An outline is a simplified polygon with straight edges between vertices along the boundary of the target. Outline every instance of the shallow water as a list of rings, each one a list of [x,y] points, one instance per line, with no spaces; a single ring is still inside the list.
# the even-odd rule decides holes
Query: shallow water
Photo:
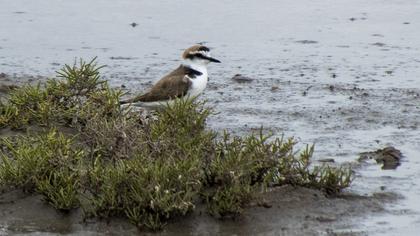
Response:
[[[210,117],[209,126],[219,130],[228,129],[241,135],[263,126],[280,134],[297,137],[303,144],[316,143],[315,158],[333,158],[338,162],[354,162],[360,152],[371,151],[391,145],[401,150],[404,156],[402,164],[395,170],[381,170],[377,164],[365,164],[356,169],[357,177],[350,191],[370,196],[377,192],[391,191],[404,197],[396,203],[386,204],[386,211],[381,214],[369,214],[355,219],[357,223],[345,232],[353,230],[370,234],[395,234],[414,235],[420,228],[420,187],[417,182],[420,177],[420,133],[419,129],[420,99],[420,35],[418,31],[420,19],[420,2],[413,0],[350,0],[337,2],[333,0],[315,1],[306,0],[298,1],[252,0],[230,1],[188,0],[171,1],[167,0],[144,1],[132,0],[110,1],[18,0],[12,1],[0,0],[0,72],[8,74],[50,76],[65,63],[72,62],[76,57],[91,58],[97,55],[99,63],[109,65],[102,71],[113,86],[125,85],[129,92],[137,93],[146,89],[155,81],[178,65],[182,49],[200,41],[213,48],[213,55],[224,63],[209,66],[210,82],[204,96],[219,114]],[[238,83],[230,78],[238,73],[255,79],[250,83]]]

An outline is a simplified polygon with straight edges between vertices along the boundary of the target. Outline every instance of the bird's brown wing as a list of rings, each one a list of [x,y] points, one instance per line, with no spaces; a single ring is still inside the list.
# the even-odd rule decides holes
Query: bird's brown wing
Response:
[[[160,80],[152,87],[150,91],[142,95],[140,95],[132,99],[127,100],[120,103],[123,104],[128,103],[145,102],[164,101],[169,99],[178,98],[183,96],[187,93],[190,86],[191,86],[191,82],[188,74],[185,73],[185,68],[180,67],[174,71]]]

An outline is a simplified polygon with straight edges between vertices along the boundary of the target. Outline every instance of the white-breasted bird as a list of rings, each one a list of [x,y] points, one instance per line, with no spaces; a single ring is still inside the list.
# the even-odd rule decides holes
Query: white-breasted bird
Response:
[[[119,102],[122,104],[133,104],[134,106],[147,107],[158,107],[166,104],[172,100],[178,98],[194,98],[203,92],[207,85],[208,79],[207,65],[211,62],[220,63],[220,61],[210,56],[210,50],[208,47],[201,45],[195,45],[185,50],[182,56],[183,60],[182,64],[176,69],[158,81],[148,92],[130,99]]]

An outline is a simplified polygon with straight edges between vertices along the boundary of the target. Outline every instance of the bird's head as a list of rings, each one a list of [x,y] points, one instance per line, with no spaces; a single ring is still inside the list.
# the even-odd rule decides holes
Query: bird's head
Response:
[[[210,50],[208,47],[201,45],[195,45],[185,50],[182,56],[183,59],[189,63],[187,64],[193,64],[206,65],[212,62],[216,63],[220,63],[220,61],[210,56]]]

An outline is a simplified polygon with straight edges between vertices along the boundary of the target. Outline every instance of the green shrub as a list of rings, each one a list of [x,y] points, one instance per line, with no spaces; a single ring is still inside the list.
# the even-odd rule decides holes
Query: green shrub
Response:
[[[77,194],[78,188],[78,164],[84,154],[83,151],[73,147],[73,140],[68,138],[55,130],[51,130],[45,134],[35,135],[20,136],[13,138],[3,138],[0,142],[2,149],[0,153],[2,161],[0,163],[0,184],[24,189],[26,191],[36,191],[43,195],[46,201],[52,204],[56,209],[66,210],[78,206]]]
[[[314,150],[314,146],[308,146],[301,152],[299,157],[293,156],[293,150],[290,150],[289,155],[284,158],[278,159],[276,166],[272,170],[269,177],[270,177],[269,182],[274,185],[283,185],[288,184],[296,186],[300,186],[317,189],[321,190],[330,195],[338,194],[341,190],[350,186],[353,176],[350,168],[338,167],[334,167],[326,165],[311,167],[311,163],[310,161]]]
[[[48,80],[44,85],[24,86],[11,92],[8,100],[0,104],[0,128],[27,129],[28,134],[0,139],[0,186],[13,187],[42,194],[47,202],[57,209],[67,211],[82,206],[86,217],[110,218],[114,216],[124,217],[135,225],[155,230],[163,227],[169,219],[187,214],[203,201],[207,206],[208,212],[217,217],[232,217],[242,213],[247,205],[268,188],[286,184],[320,189],[327,194],[336,194],[351,184],[352,172],[348,168],[310,165],[314,146],[309,146],[300,152],[293,149],[297,142],[293,139],[275,138],[270,135],[264,135],[262,129],[259,134],[253,134],[243,137],[233,136],[226,132],[221,136],[206,127],[206,118],[213,113],[203,102],[178,99],[173,104],[148,116],[119,106],[121,91],[112,89],[100,79],[99,68],[93,60],[64,67],[58,74],[58,78]]]
[[[198,195],[198,193],[201,188],[201,170],[198,159],[173,159],[169,157],[168,159],[162,158],[155,160],[138,159],[133,161],[132,169],[133,173],[133,177],[127,197],[126,202],[125,213],[130,220],[137,225],[155,229],[161,228],[166,221],[174,216],[180,215],[184,215],[196,207],[193,201]]]
[[[0,104],[0,128],[8,126],[14,129],[24,129],[31,125],[35,125],[51,127],[58,125],[76,127],[81,128],[90,119],[95,116],[112,117],[120,116],[121,110],[119,104],[119,99],[122,94],[120,90],[111,89],[105,81],[100,80],[99,69],[103,67],[97,66],[94,59],[87,63],[81,60],[77,66],[76,62],[73,66],[66,65],[62,70],[58,71],[58,77],[55,79],[50,79],[43,85],[28,85],[12,90],[9,95],[8,103],[4,104]]]
[[[70,210],[79,206],[79,199],[78,192],[80,188],[79,185],[79,177],[77,172],[73,172],[68,167],[63,170],[59,171],[53,170],[49,175],[42,179],[37,180],[36,187],[38,192],[42,194],[45,200],[49,203],[55,208],[61,210],[66,211]]]

